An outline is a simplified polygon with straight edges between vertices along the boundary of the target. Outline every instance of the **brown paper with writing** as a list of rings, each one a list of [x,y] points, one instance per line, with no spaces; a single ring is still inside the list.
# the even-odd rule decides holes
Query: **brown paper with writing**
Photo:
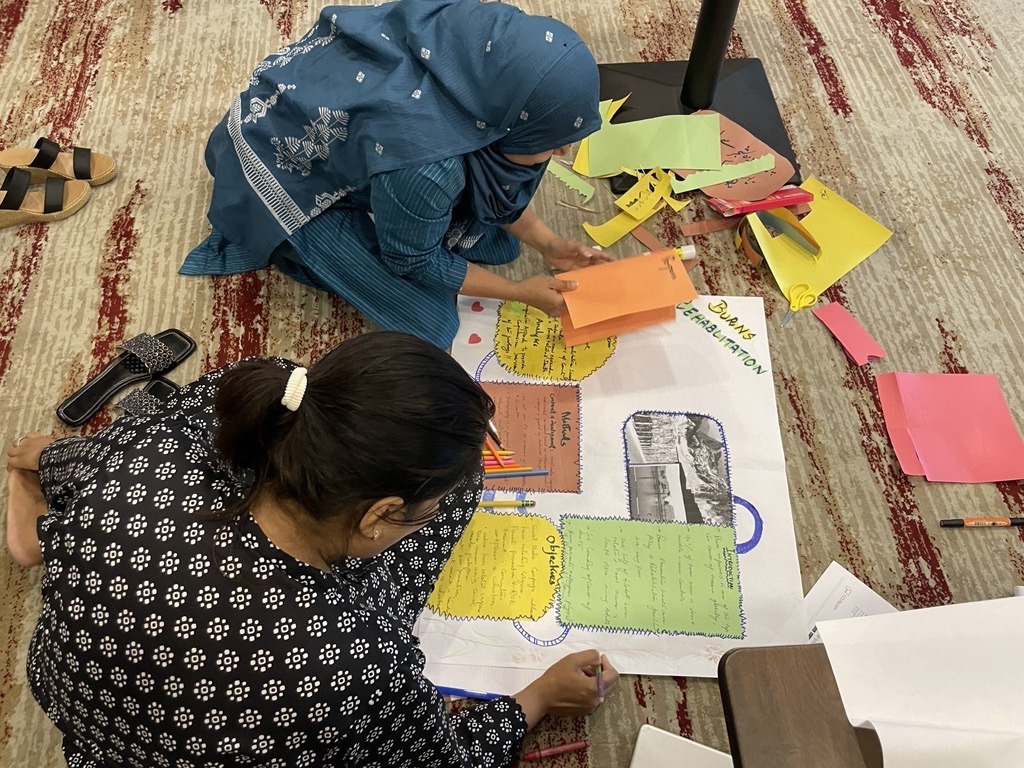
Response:
[[[737,123],[720,114],[722,165],[734,165],[770,154],[776,159],[773,169],[728,182],[701,188],[708,196],[731,200],[762,200],[782,187],[793,175],[795,170],[789,161]],[[679,176],[684,179],[695,170],[674,169]],[[702,110],[693,114],[716,114],[710,110]]]

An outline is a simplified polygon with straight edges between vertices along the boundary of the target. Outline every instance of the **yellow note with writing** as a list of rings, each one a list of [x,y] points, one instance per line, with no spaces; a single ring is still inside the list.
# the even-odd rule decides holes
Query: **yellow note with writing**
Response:
[[[512,620],[539,620],[552,607],[562,568],[562,542],[560,533],[551,521],[536,515],[497,514],[478,511],[474,515],[452,552],[426,604],[435,613],[452,618]]]

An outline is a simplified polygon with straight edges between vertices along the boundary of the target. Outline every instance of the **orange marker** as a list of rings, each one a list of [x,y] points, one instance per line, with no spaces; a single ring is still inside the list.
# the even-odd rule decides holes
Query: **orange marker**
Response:
[[[1024,517],[1001,517],[997,518],[974,518],[948,519],[940,521],[940,527],[962,528],[963,527],[1001,527],[1024,526]]]

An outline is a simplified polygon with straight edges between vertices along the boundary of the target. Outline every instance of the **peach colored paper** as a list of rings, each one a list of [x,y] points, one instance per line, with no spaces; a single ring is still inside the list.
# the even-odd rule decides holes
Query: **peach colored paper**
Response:
[[[833,302],[814,308],[812,312],[828,328],[843,347],[848,356],[858,365],[863,365],[869,362],[869,358],[881,359],[886,357],[886,353],[848,310],[839,303]]]
[[[558,278],[578,282],[578,288],[563,294],[573,328],[579,329],[592,324],[658,308],[671,307],[696,298],[697,294],[688,276],[682,260],[673,249],[633,257],[560,274]]]
[[[790,162],[744,128],[726,117],[719,115],[721,139],[722,165],[727,166],[756,159],[769,153],[775,157],[774,167],[770,170],[754,174],[731,181],[700,188],[708,196],[731,200],[761,200],[778,190],[792,178],[795,170]],[[696,171],[674,169],[677,174],[684,179]],[[709,110],[702,110],[692,114],[716,114]]]

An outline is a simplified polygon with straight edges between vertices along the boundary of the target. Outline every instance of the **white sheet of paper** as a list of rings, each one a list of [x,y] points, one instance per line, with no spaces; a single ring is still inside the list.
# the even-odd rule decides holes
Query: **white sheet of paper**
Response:
[[[424,676],[436,686],[440,687],[455,688],[467,691],[505,695],[512,695],[521,691],[542,674],[541,670],[518,667],[491,667],[433,662],[429,661],[425,665]]]
[[[731,647],[801,643],[806,638],[806,621],[762,300],[756,297],[701,297],[677,313],[676,322],[621,336],[611,356],[594,372],[580,381],[582,493],[543,493],[529,513],[545,517],[559,528],[567,515],[630,519],[624,424],[636,411],[699,414],[720,424],[725,436],[729,480],[742,604],[743,636],[603,630],[561,623],[559,602],[539,620],[450,619],[425,610],[416,629],[432,671],[440,664],[468,667],[440,674],[471,674],[469,689],[502,693],[503,672],[489,678],[481,670],[490,667],[531,669],[534,676],[569,653],[598,647],[621,673],[715,677],[720,656]],[[451,353],[479,381],[535,382],[539,380],[504,368],[496,356],[495,336],[500,303],[495,300],[458,297],[461,326]],[[541,353],[550,339],[536,339]]]
[[[645,723],[640,728],[629,768],[650,768],[654,766],[686,766],[686,768],[730,768],[734,765],[730,755]]]
[[[885,768],[944,768],[951,765],[960,768],[1005,768],[1024,764],[1024,735],[959,729],[950,727],[941,728],[883,721],[872,722],[883,748]]]
[[[987,768],[1024,764],[1024,718],[1021,714],[1021,692],[1024,688],[1024,659],[1019,652],[1020,638],[1024,637],[1024,601],[1005,598],[887,614],[818,623],[850,723],[856,726],[871,725],[878,732],[887,768]]]
[[[807,594],[804,600],[808,631],[807,642],[816,643],[821,641],[815,625],[820,621],[849,618],[897,612],[897,609],[890,604],[837,562],[833,561]]]

